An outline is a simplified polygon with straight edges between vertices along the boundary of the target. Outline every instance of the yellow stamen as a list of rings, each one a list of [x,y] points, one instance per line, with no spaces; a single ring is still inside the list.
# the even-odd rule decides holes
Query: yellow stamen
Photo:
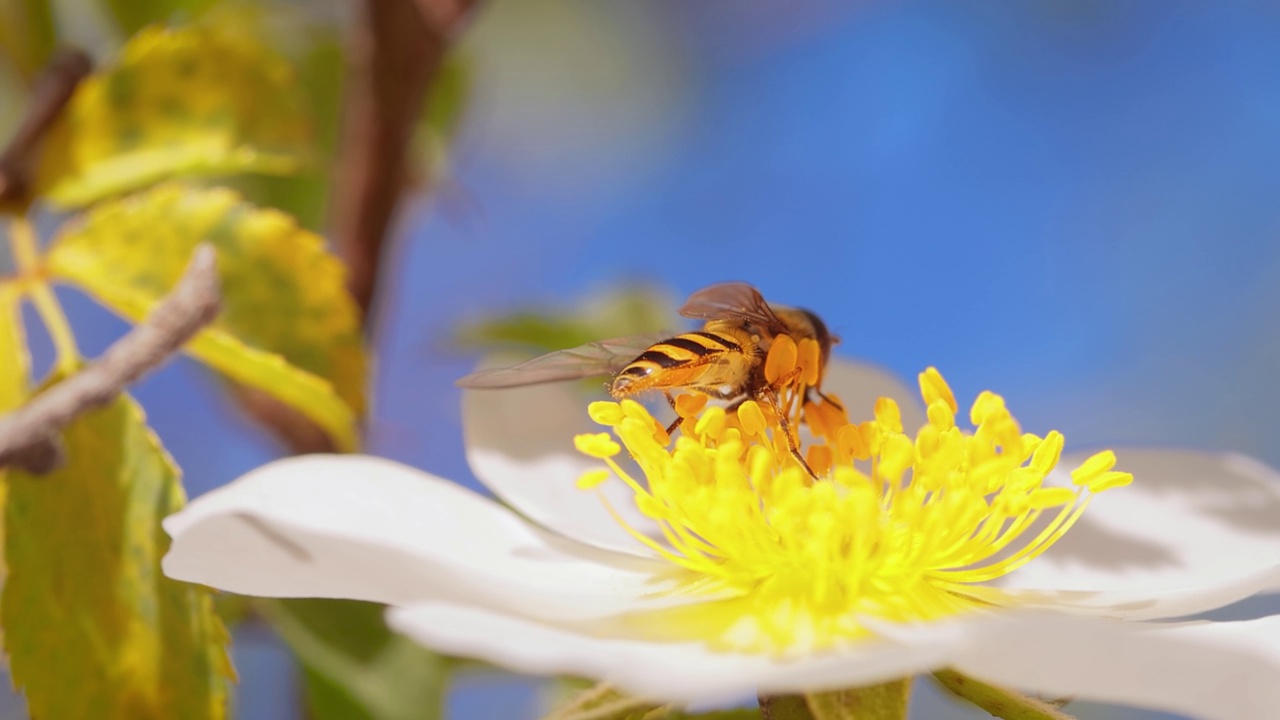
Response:
[[[769,354],[765,372],[776,380],[800,368],[800,381],[780,389],[781,407],[801,409],[815,439],[801,452],[819,479],[815,482],[794,458],[772,407],[746,400],[729,416],[721,406],[701,407],[705,400],[676,399],[683,430],[673,445],[653,428],[659,423],[635,402],[593,404],[588,413],[612,432],[644,472],[644,482],[630,476],[612,459],[622,448],[605,433],[574,438],[579,451],[604,460],[610,469],[586,472],[577,484],[590,489],[616,475],[634,494],[638,509],[658,524],[661,541],[627,527],[632,536],[687,573],[680,592],[708,600],[681,607],[677,625],[669,615],[634,618],[653,633],[687,633],[716,647],[784,654],[856,641],[872,634],[863,619],[909,622],[936,619],[1000,603],[1002,595],[983,584],[1033,561],[1068,532],[1097,493],[1130,483],[1131,475],[1113,470],[1116,457],[1108,451],[1094,456],[1073,472],[1070,486],[1049,483],[1065,444],[1057,431],[1041,436],[1023,432],[1000,396],[984,391],[969,408],[972,432],[955,426],[959,409],[947,383],[933,367],[920,374],[920,388],[930,420],[913,435],[904,434],[898,404],[885,397],[874,403],[873,419],[853,424],[840,406],[802,400],[813,350],[778,338]]]
[[[759,435],[763,438],[763,433],[767,426],[767,421],[758,404],[753,400],[747,400],[740,405],[737,411],[738,419],[743,433],[750,437]]]
[[[918,376],[920,390],[926,406],[931,406],[937,401],[941,400],[949,409],[953,415],[958,411],[958,405],[951,389],[937,369],[931,366]]]
[[[799,381],[805,385],[814,386],[818,383],[821,368],[820,363],[821,349],[817,341],[810,338],[803,338],[797,345],[798,355],[797,364],[802,370]]]
[[[773,342],[766,358],[765,369],[765,380],[772,385],[776,383],[779,378],[790,373],[796,368],[798,357],[798,349],[795,342],[788,335],[779,335]]]
[[[699,393],[687,393],[676,396],[676,412],[682,418],[686,419],[696,417],[706,406],[709,399],[707,395]]]
[[[586,472],[578,479],[576,485],[579,489],[586,490],[595,488],[602,484],[609,478],[611,474],[609,470],[601,469]]]
[[[606,433],[586,434],[577,435],[574,439],[575,448],[580,452],[589,456],[601,459],[612,457],[621,451],[621,446],[617,443]]]

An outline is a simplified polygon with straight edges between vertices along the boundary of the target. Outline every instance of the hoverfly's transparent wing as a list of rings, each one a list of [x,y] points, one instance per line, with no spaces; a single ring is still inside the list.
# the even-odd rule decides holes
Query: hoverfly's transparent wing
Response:
[[[786,331],[786,327],[773,311],[756,288],[744,282],[727,282],[709,286],[693,293],[679,310],[681,316],[706,320],[734,320],[762,326],[771,331],[781,333]]]
[[[670,337],[671,333],[655,333],[604,340],[545,354],[514,366],[479,371],[458,379],[455,384],[467,389],[492,389],[513,387],[615,374],[654,344]]]

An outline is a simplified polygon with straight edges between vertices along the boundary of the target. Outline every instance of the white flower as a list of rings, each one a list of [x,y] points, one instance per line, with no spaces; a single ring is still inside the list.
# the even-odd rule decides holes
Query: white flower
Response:
[[[588,493],[574,487],[579,478],[600,482],[600,461],[574,451],[570,438],[592,428],[573,386],[549,386],[467,394],[463,411],[473,471],[514,511],[432,475],[388,461],[366,456],[308,456],[271,463],[200,499],[164,523],[174,542],[163,566],[169,576],[251,596],[352,598],[388,603],[391,626],[433,648],[535,674],[572,674],[607,680],[630,692],[664,701],[715,703],[766,693],[815,691],[872,684],[945,667],[1022,690],[1160,708],[1218,720],[1271,719],[1280,699],[1280,616],[1233,623],[1149,623],[1206,611],[1280,585],[1280,485],[1274,472],[1249,458],[1178,451],[1123,450],[1119,465],[1137,478],[1131,487],[1098,495],[1058,543],[1041,543],[1028,531],[1005,548],[1030,547],[1038,558],[987,583],[982,567],[1012,568],[998,556],[931,574],[923,595],[885,574],[855,610],[825,612],[832,593],[805,584],[790,601],[779,581],[786,558],[764,561],[771,593],[752,595],[753,557],[739,553],[719,564],[704,562],[751,546],[752,537],[685,537],[681,531],[721,533],[738,522],[719,494],[711,506],[674,507],[655,490],[646,514],[636,510],[635,493],[615,479]],[[948,391],[925,390],[931,405],[928,424],[902,385],[878,370],[837,363],[826,380],[851,409],[867,408],[881,395],[899,399],[903,426],[946,425]],[[1060,488],[1034,496],[1050,508],[1075,508],[1092,496],[1085,477],[1069,502]],[[1023,438],[1027,452],[1045,446],[1031,465],[1057,459],[1051,435]],[[843,537],[845,559],[849,542],[838,526],[828,534],[801,535],[805,553],[825,553],[822,537]],[[647,471],[664,462],[631,438],[625,442]],[[603,437],[579,442],[599,457],[611,454]],[[1023,509],[1017,498],[1000,500],[1007,520]],[[649,536],[676,559],[665,558],[632,535]],[[878,404],[882,428],[894,423],[892,405]],[[738,574],[698,574],[723,565]],[[878,463],[891,466],[888,440]],[[622,409],[598,405],[597,418]],[[846,583],[844,574],[823,577],[822,582]],[[898,555],[895,567],[916,568]]]

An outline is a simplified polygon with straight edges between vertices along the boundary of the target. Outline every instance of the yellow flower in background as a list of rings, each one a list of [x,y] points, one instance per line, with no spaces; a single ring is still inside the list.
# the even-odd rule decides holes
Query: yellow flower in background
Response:
[[[1242,456],[1123,449],[1120,465],[1138,479],[1130,487],[1109,453],[1063,456],[1060,434],[1027,435],[995,395],[982,394],[969,409],[972,431],[956,426],[957,404],[935,370],[922,375],[923,413],[897,381],[874,369],[836,362],[825,381],[858,424],[834,407],[790,407],[811,414],[803,455],[820,479],[811,478],[776,431],[768,409],[745,404],[732,413],[681,400],[682,428],[672,443],[645,409],[632,403],[591,405],[589,413],[610,430],[600,434],[574,387],[550,385],[464,395],[464,422],[471,468],[511,509],[434,476],[390,461],[364,456],[312,456],[275,462],[199,499],[165,523],[174,541],[164,567],[170,576],[244,594],[354,598],[388,603],[391,626],[442,652],[481,659],[525,673],[589,676],[657,701],[707,705],[775,693],[813,692],[873,684],[946,668],[1027,691],[1162,708],[1218,720],[1269,718],[1280,703],[1280,618],[1201,624],[1142,622],[1204,612],[1280,585],[1280,486],[1273,471]]]

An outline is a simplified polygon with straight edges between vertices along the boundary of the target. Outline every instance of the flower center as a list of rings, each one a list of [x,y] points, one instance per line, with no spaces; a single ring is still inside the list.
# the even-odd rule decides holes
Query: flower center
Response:
[[[683,395],[677,401],[681,432],[672,444],[661,423],[636,401],[591,403],[589,414],[612,432],[577,436],[576,448],[610,466],[582,476],[579,487],[592,488],[616,475],[632,489],[637,507],[660,526],[666,543],[647,537],[618,519],[637,540],[698,579],[688,590],[715,598],[703,620],[715,619],[715,630],[700,636],[724,647],[779,653],[822,647],[868,634],[867,619],[904,622],[936,619],[992,603],[993,594],[979,585],[1009,573],[1045,552],[1079,519],[1094,493],[1128,484],[1133,476],[1112,470],[1116,457],[1109,451],[1096,454],[1071,473],[1072,486],[1045,484],[1063,448],[1063,436],[1055,430],[1042,437],[1023,432],[1000,396],[983,391],[969,409],[972,432],[956,426],[957,404],[949,387],[935,368],[918,375],[929,421],[912,436],[904,433],[897,404],[887,397],[876,402],[871,420],[852,424],[839,402],[803,403],[804,385],[789,389],[777,409],[748,399],[732,411],[706,404],[705,396]],[[795,408],[814,436],[803,455],[818,477],[815,481],[795,458],[776,416]],[[613,459],[624,446],[639,466],[644,479],[634,478]]]

